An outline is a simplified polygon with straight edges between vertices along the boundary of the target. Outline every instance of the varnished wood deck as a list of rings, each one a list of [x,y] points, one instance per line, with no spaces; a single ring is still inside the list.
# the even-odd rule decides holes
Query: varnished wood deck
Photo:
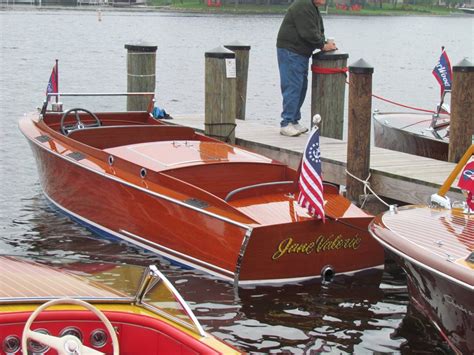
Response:
[[[371,147],[370,165],[371,169],[371,187],[379,195],[413,204],[427,203],[431,194],[436,193],[439,188],[453,169],[456,164],[416,156],[374,147]],[[297,137],[285,137],[280,135],[277,121],[274,126],[267,126],[249,121],[238,120],[236,130],[236,144],[261,154],[286,163],[296,169],[299,163],[306,142],[308,138],[308,133]],[[347,142],[329,138],[321,137],[320,142],[321,146],[322,166],[324,180],[337,184],[346,185],[346,178]],[[204,131],[204,117],[197,115],[173,115],[174,119],[165,122],[191,127],[199,131]],[[448,194],[452,199],[465,200],[459,189],[453,187]]]

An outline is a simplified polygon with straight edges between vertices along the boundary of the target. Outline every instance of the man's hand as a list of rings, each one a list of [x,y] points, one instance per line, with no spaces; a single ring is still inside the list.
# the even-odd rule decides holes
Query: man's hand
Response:
[[[326,52],[329,51],[333,51],[338,49],[334,41],[329,41],[328,43],[327,41],[322,49],[322,51]]]

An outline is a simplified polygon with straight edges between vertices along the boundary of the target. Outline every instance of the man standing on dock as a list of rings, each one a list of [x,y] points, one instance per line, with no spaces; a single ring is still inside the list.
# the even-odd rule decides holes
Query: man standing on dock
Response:
[[[296,0],[288,9],[280,28],[277,39],[277,54],[280,77],[280,82],[283,101],[283,106],[280,134],[287,136],[298,136],[309,129],[299,124],[301,117],[300,110],[306,95],[308,83],[308,70],[309,60],[314,50],[329,51],[338,49],[333,41],[325,42],[323,21],[318,6],[324,5],[327,0]]]

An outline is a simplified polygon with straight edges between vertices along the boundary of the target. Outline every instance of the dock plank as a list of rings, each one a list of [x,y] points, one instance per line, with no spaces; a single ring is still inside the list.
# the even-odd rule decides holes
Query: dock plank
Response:
[[[449,175],[455,164],[388,150],[371,146],[370,167],[371,176],[370,181],[372,189],[379,195],[413,204],[426,203],[431,195],[435,193]],[[299,163],[308,138],[308,133],[297,137],[287,137],[279,135],[279,126],[268,126],[247,120],[238,120],[235,132],[236,144],[242,147],[280,161],[296,169]],[[347,142],[331,138],[321,137],[320,142],[321,148],[323,177],[325,181],[341,185],[346,185]],[[191,127],[200,132],[204,132],[204,115],[174,115],[174,120],[166,120],[166,122]],[[458,188],[452,187],[448,194],[453,200],[465,200]]]

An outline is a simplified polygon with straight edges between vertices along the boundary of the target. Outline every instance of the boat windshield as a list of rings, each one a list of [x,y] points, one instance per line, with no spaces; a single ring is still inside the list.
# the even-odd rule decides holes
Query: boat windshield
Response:
[[[0,255],[0,304],[43,303],[48,300],[66,297],[80,299],[93,303],[134,303],[192,330],[204,336],[204,331],[192,312],[171,283],[154,265],[147,266],[135,265],[128,263],[115,263],[96,260],[66,259],[55,257],[33,257]]]
[[[111,112],[144,111],[151,112],[154,104],[154,93],[150,92],[128,92],[126,93],[49,93],[42,106],[41,113],[43,115],[49,110],[56,112],[64,112],[72,108],[85,108],[92,112]]]

